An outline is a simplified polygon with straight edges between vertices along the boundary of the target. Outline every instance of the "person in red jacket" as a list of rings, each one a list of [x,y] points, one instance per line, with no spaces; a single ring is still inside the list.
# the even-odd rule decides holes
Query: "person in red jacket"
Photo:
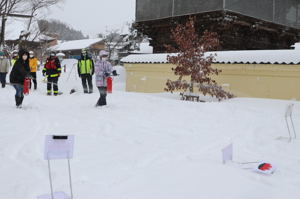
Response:
[[[47,78],[47,95],[52,95],[52,86],[53,88],[53,92],[56,97],[59,93],[58,88],[58,80],[60,76],[61,72],[61,65],[59,59],[55,56],[55,52],[51,52],[49,57],[47,58],[43,71],[43,76],[46,76]]]

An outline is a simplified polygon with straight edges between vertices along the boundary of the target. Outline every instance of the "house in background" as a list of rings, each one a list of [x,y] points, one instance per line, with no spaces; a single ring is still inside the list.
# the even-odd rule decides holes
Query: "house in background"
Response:
[[[72,58],[79,59],[81,55],[81,50],[85,48],[88,49],[89,53],[93,56],[91,57],[96,57],[101,50],[105,50],[105,41],[101,38],[97,38],[95,39],[90,39],[76,40],[63,42],[49,48],[48,47],[48,51],[53,51],[58,53],[61,52],[65,54],[66,56],[66,58]]]
[[[206,30],[218,33],[221,43],[221,50],[253,50],[276,49],[290,49],[290,46],[300,41],[300,0],[218,0],[136,0],[136,28],[145,35],[152,39],[150,42],[153,47],[155,53],[162,53],[166,52],[165,44],[175,45],[170,36],[170,30],[176,27],[177,24],[181,24],[188,20],[189,16],[194,16],[196,19],[196,30],[200,36]]]

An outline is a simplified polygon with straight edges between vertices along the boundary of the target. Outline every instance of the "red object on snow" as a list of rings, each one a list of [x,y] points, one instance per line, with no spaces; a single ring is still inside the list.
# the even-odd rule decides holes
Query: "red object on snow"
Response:
[[[107,77],[107,91],[108,93],[112,93],[112,77]]]
[[[263,171],[270,170],[272,167],[272,165],[268,163],[264,163],[260,165],[259,164],[259,169]]]
[[[23,93],[24,95],[28,95],[29,94],[30,80],[29,78],[25,78],[24,81],[23,89]]]

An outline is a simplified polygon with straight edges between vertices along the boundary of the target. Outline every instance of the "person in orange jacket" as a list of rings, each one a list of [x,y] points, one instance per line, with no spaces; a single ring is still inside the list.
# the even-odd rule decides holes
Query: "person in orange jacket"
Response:
[[[38,59],[34,56],[34,52],[33,51],[29,51],[29,57],[30,55],[29,59],[30,75],[32,76],[32,80],[34,84],[34,90],[38,89],[37,88],[37,78],[36,74],[38,66]],[[32,83],[30,81],[30,90],[31,88]]]

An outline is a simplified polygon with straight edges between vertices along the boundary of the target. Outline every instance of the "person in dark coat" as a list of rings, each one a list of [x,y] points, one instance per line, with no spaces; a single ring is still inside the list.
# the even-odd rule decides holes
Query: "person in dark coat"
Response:
[[[15,63],[10,74],[10,83],[12,84],[16,91],[15,99],[17,108],[21,108],[24,97],[23,92],[23,87],[25,78],[30,76],[29,57],[29,53],[25,50],[20,50],[19,53],[19,57],[17,61]]]

